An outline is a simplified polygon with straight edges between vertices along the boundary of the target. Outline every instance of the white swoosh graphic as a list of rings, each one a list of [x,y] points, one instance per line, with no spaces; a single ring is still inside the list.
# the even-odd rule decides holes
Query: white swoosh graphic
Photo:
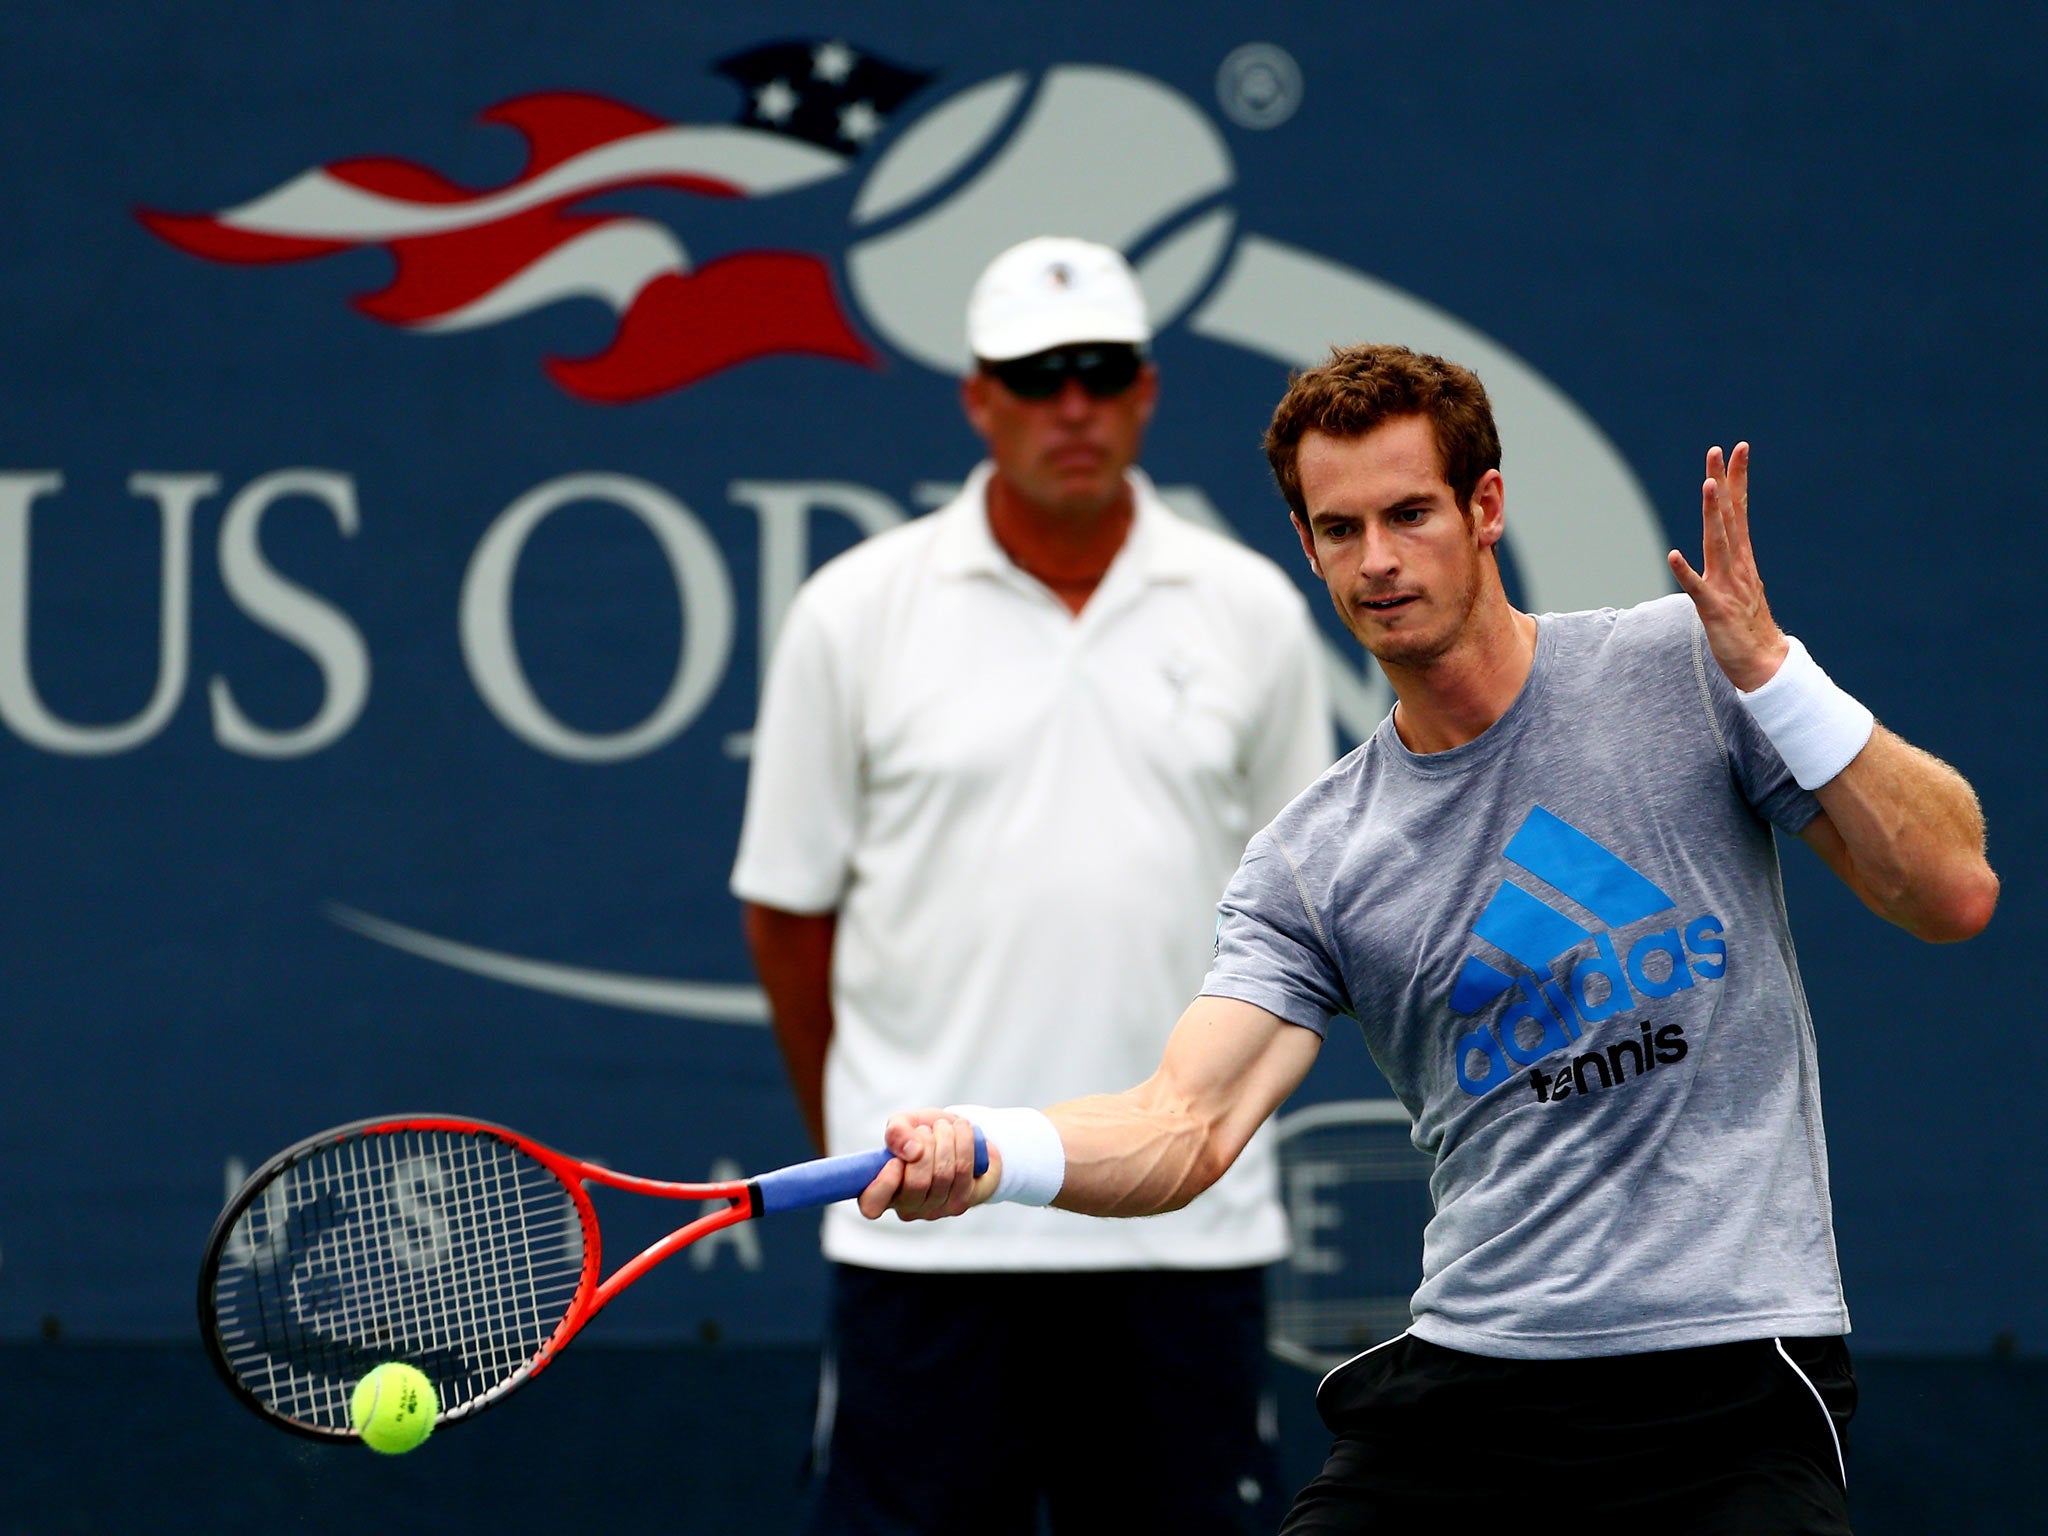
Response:
[[[567,298],[586,296],[599,299],[622,315],[648,283],[661,275],[689,271],[688,253],[668,230],[649,221],[622,218],[576,237],[465,306],[412,323],[411,330],[442,333],[489,326]]]
[[[332,902],[325,913],[338,926],[424,959],[519,987],[582,1001],[650,1013],[745,1025],[766,1025],[770,1017],[765,996],[758,987],[739,984],[701,983],[631,975],[533,960],[446,939]]]
[[[370,191],[314,168],[251,201],[216,214],[220,223],[254,232],[309,239],[336,239],[374,243],[426,236],[489,223],[541,205],[671,174],[715,179],[738,187],[744,195],[759,196],[795,190],[842,174],[846,163],[837,155],[781,134],[734,125],[689,126],[652,130],[603,144],[550,169],[541,175],[458,203],[424,203]]]

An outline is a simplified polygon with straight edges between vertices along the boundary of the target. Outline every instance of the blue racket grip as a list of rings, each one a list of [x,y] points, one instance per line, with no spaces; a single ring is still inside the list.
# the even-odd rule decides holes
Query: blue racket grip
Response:
[[[882,1147],[870,1151],[804,1162],[765,1174],[753,1180],[755,1214],[764,1215],[822,1205],[857,1197],[894,1156]],[[984,1132],[977,1126],[974,1133],[976,1176],[985,1174],[990,1163]]]

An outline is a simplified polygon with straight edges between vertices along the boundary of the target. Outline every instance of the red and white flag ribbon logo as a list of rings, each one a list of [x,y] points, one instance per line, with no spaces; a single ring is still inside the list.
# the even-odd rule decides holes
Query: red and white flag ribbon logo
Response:
[[[750,359],[784,352],[871,363],[875,354],[845,318],[827,261],[809,252],[748,250],[696,264],[671,228],[635,214],[574,211],[598,193],[662,187],[701,197],[752,198],[799,190],[843,173],[897,105],[930,78],[833,44],[784,43],[750,50],[718,65],[748,93],[739,123],[678,125],[594,94],[546,93],[517,98],[484,112],[484,121],[514,128],[527,142],[527,164],[509,184],[483,192],[461,187],[425,166],[394,158],[352,158],[309,170],[247,203],[211,214],[175,215],[139,209],[139,220],[166,242],[195,256],[232,264],[288,263],[373,245],[391,253],[397,269],[387,288],[354,299],[355,307],[377,320],[420,332],[451,332],[492,325],[569,297],[598,298],[621,317],[611,343],[594,357],[546,360],[546,372],[565,390],[586,400],[621,403],[673,390]]]

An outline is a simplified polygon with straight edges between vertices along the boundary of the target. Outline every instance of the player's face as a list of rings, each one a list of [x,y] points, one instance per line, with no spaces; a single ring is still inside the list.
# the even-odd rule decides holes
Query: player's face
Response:
[[[1451,651],[1471,621],[1483,594],[1488,552],[1502,536],[1504,496],[1501,475],[1490,470],[1475,488],[1468,510],[1461,510],[1443,474],[1431,426],[1424,416],[1394,418],[1361,437],[1344,438],[1311,431],[1301,439],[1297,463],[1307,517],[1294,519],[1305,552],[1347,628],[1382,663],[1394,667],[1422,668]]]
[[[1104,399],[1091,394],[1071,376],[1047,399],[1020,398],[988,371],[972,373],[963,384],[963,401],[969,420],[983,439],[998,473],[1028,504],[1059,517],[1084,517],[1100,513],[1122,503],[1125,471],[1136,462],[1157,396],[1157,372],[1147,363],[1128,387]]]

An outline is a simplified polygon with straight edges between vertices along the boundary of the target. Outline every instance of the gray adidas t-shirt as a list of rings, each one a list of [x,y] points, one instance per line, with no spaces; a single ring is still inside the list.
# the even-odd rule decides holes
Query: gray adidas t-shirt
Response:
[[[1533,670],[1517,702],[1479,739],[1437,755],[1408,752],[1388,720],[1254,838],[1222,902],[1217,957],[1203,992],[1251,1002],[1321,1034],[1337,1013],[1357,1018],[1376,1062],[1415,1120],[1414,1142],[1436,1159],[1413,1333],[1431,1342],[1484,1355],[1537,1358],[1597,1355],[1849,1330],[1834,1247],[1813,1035],[1787,923],[1772,826],[1796,833],[1818,810],[1752,722],[1709,650],[1690,601],[1679,594],[1627,610],[1541,616]]]

